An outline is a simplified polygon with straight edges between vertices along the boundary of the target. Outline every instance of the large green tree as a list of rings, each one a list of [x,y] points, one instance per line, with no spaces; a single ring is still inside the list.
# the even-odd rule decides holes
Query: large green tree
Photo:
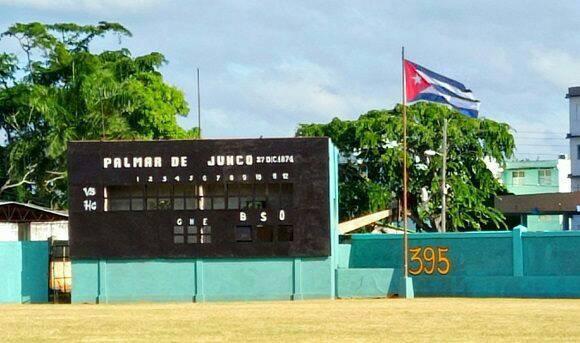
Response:
[[[186,131],[177,124],[177,115],[185,116],[189,111],[183,92],[164,81],[159,69],[166,61],[162,54],[155,52],[133,58],[129,50],[122,48],[97,52],[91,51],[91,44],[95,39],[116,34],[121,45],[121,38],[131,36],[130,32],[120,24],[101,22],[96,25],[79,25],[70,23],[47,25],[39,23],[16,24],[0,35],[0,39],[15,41],[21,52],[0,52],[0,129],[3,141],[0,147],[0,198],[31,201],[55,208],[66,208],[67,194],[66,151],[67,142],[71,140],[185,138],[198,138],[198,128]]]
[[[503,227],[505,218],[493,206],[493,197],[506,191],[486,166],[486,161],[495,161],[501,165],[512,155],[515,147],[513,138],[508,125],[487,119],[472,119],[446,107],[429,103],[418,103],[407,107],[408,119],[408,144],[409,198],[410,216],[421,231],[438,231],[441,220],[441,176],[442,156],[431,153],[440,150],[444,117],[449,120],[447,173],[448,203],[448,229],[461,231]],[[339,168],[340,212],[342,220],[387,207],[393,202],[402,199],[402,105],[392,110],[373,110],[362,115],[356,120],[346,121],[336,118],[327,124],[300,124],[297,136],[329,136],[340,150],[342,163]]]

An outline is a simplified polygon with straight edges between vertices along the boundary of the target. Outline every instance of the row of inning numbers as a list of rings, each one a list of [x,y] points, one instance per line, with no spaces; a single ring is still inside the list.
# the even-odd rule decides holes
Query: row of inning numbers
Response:
[[[203,174],[199,179],[199,181],[206,182],[211,181],[215,181],[217,182],[226,180],[231,182],[236,181],[261,181],[265,180],[264,175],[260,174],[255,174],[251,175],[246,174],[236,175],[231,174],[226,176],[225,178],[219,174],[210,176]],[[156,177],[150,175],[144,177],[140,176],[136,176],[136,182],[168,182],[172,180],[178,182],[193,182],[197,179],[192,175],[182,176],[178,175],[171,177],[165,175]],[[289,180],[289,173],[273,173],[270,175],[270,180]]]

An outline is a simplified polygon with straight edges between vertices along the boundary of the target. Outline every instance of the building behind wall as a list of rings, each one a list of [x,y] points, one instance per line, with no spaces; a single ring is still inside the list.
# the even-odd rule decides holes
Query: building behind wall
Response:
[[[557,160],[521,161],[511,161],[507,162],[502,175],[502,180],[509,192],[518,195],[547,193],[570,192],[570,160],[566,156],[562,156]],[[562,215],[528,215],[526,225],[530,231],[562,230],[564,226]]]
[[[46,223],[38,222],[31,222],[29,228],[29,234],[27,231],[26,227],[17,223],[12,223],[0,222],[0,241],[24,241],[28,240],[33,241],[45,241],[49,239],[68,241],[68,221],[57,221],[55,222],[50,222]]]
[[[571,171],[570,175],[571,181],[571,187],[572,191],[580,191],[580,87],[570,87],[565,98],[569,99],[569,125],[570,130],[567,136],[570,145]],[[580,230],[580,216],[572,216],[572,230]]]
[[[0,242],[21,241],[46,241],[50,239],[68,241],[68,214],[64,211],[57,211],[32,204],[21,203],[10,201],[0,201]]]

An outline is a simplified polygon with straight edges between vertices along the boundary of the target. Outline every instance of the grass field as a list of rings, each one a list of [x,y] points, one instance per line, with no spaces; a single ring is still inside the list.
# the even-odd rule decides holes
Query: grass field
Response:
[[[544,341],[548,340],[569,341],[580,341],[580,300],[422,298],[410,300],[396,299],[338,300],[317,301],[226,303],[102,305],[0,305],[0,342],[15,341],[157,341],[384,341]]]

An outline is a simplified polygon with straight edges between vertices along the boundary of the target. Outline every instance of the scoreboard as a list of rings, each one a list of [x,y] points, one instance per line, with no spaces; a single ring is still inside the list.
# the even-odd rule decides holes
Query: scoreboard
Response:
[[[329,138],[288,138],[282,139],[174,140],[154,141],[82,141],[70,142],[68,148],[69,202],[69,231],[72,258],[186,258],[209,257],[309,257],[330,255]]]

